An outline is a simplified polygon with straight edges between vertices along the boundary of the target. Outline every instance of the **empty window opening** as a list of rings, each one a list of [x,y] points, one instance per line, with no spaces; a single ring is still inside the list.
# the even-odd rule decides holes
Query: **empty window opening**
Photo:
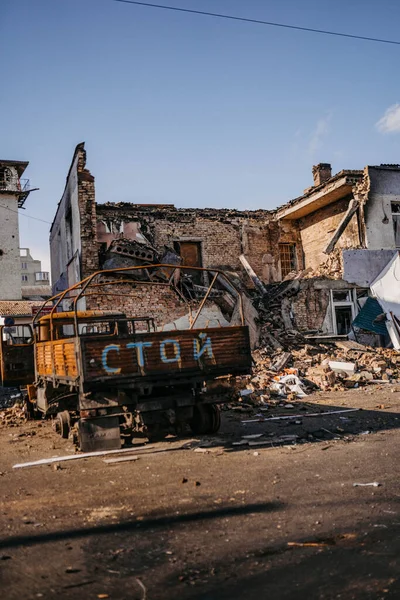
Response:
[[[392,219],[394,231],[395,244],[397,248],[400,248],[400,202],[392,202],[391,205]]]
[[[281,270],[282,279],[290,273],[297,270],[296,249],[296,244],[286,243],[280,243],[279,246],[279,250]]]
[[[343,290],[331,290],[331,302],[334,334],[339,335],[346,335],[350,333],[352,323],[359,309],[359,305],[357,303],[357,291],[354,289],[345,289]]]
[[[350,332],[351,328],[351,324],[353,320],[352,314],[353,314],[351,306],[335,306],[335,317],[336,321],[337,335],[346,335]]]

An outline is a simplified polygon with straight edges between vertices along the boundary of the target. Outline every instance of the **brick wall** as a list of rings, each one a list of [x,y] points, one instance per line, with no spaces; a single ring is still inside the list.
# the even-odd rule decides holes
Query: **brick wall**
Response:
[[[342,199],[315,212],[299,220],[300,231],[305,261],[305,268],[310,267],[315,269],[328,258],[323,252],[336,230],[348,207],[349,199]],[[358,247],[360,244],[358,228],[357,215],[355,214],[350,221],[335,247],[340,248],[351,248]]]
[[[86,151],[82,148],[78,158],[78,201],[80,217],[81,231],[81,277],[84,278],[95,271],[99,269],[99,258],[97,250],[97,225],[95,195],[95,187],[94,178],[89,171],[85,168],[86,162]]]
[[[330,293],[329,289],[315,289],[314,284],[314,278],[307,280],[303,280],[298,294],[292,298],[292,310],[294,318],[294,324],[297,329],[301,331],[321,329],[326,315],[330,299]]]
[[[268,281],[266,263],[272,260],[278,279],[280,271],[279,262],[279,242],[290,242],[296,244],[298,269],[303,269],[301,238],[297,223],[291,221],[279,222],[274,219],[269,211],[239,211],[227,209],[177,209],[172,206],[146,206],[127,204],[108,204],[97,205],[97,228],[100,242],[110,243],[110,235],[106,230],[118,232],[123,222],[124,236],[129,237],[128,232],[140,231],[159,251],[165,246],[173,247],[174,241],[192,241],[201,242],[203,266],[207,268],[216,267],[224,267],[234,271],[243,272],[239,257],[243,253],[259,277]],[[250,279],[245,282],[251,287]]]
[[[133,289],[128,283],[102,287],[102,292],[95,296],[86,296],[86,305],[87,309],[111,310],[120,310],[130,317],[150,317],[154,318],[157,326],[168,323],[188,313],[188,306],[171,288],[155,285],[139,285]],[[104,295],[109,293],[113,295]]]
[[[161,248],[165,245],[172,246],[174,240],[179,240],[190,239],[201,242],[203,266],[208,267],[226,266],[235,270],[240,268],[240,264],[239,257],[242,252],[241,233],[241,225],[237,223],[225,223],[201,217],[183,215],[182,221],[155,220],[153,224],[154,240],[156,248]]]

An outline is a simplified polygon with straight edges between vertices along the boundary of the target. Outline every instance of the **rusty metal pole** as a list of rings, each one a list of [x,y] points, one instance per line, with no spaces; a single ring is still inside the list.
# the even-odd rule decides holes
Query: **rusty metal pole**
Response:
[[[216,273],[207,291],[207,292],[202,301],[199,308],[193,321],[189,328],[189,329],[193,329],[194,326],[206,301],[209,295],[218,276],[218,273]]]

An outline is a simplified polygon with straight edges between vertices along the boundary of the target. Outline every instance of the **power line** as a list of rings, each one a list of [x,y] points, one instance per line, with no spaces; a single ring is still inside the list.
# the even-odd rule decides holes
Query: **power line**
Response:
[[[400,45],[400,41],[376,38],[371,37],[332,31],[292,25],[249,18],[219,13],[216,13],[178,7],[176,7],[132,0],[113,0],[111,1],[122,3],[172,11],[212,17],[221,19],[225,19],[244,22],[261,25],[270,26],[302,31],[355,39],[380,43]]]
[[[1,204],[0,203],[0,208],[3,208],[10,211],[15,213],[21,216],[45,223],[51,225],[52,223],[36,217],[22,213],[17,210],[14,210],[8,207]]]

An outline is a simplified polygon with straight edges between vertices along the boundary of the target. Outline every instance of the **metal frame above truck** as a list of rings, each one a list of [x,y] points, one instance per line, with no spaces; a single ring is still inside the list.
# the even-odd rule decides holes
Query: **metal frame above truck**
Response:
[[[29,390],[31,400],[36,403],[36,409],[45,414],[57,414],[58,429],[65,435],[76,423],[80,447],[85,450],[119,447],[120,439],[117,430],[150,432],[153,426],[189,422],[193,430],[202,433],[217,431],[220,421],[219,412],[215,405],[221,400],[207,398],[202,391],[205,383],[220,376],[244,374],[251,372],[251,358],[248,329],[244,324],[241,294],[224,273],[213,269],[213,279],[194,314],[190,303],[175,284],[180,267],[176,265],[160,264],[97,271],[82,281],[44,302],[33,321],[35,336],[35,383]],[[131,317],[117,311],[78,310],[79,301],[91,295],[134,296],[135,287],[142,285],[158,285],[174,289],[189,307],[189,328],[169,331],[157,331],[152,318],[139,315]],[[220,278],[236,292],[242,324],[238,326],[194,328],[216,283]],[[103,288],[122,284],[133,284],[134,288],[130,294],[113,293]],[[72,303],[72,310],[60,312],[61,303],[68,298]],[[49,314],[39,316],[51,301],[53,305]],[[208,270],[198,267],[189,267],[194,270]],[[143,326],[139,332],[137,325],[141,322]]]

